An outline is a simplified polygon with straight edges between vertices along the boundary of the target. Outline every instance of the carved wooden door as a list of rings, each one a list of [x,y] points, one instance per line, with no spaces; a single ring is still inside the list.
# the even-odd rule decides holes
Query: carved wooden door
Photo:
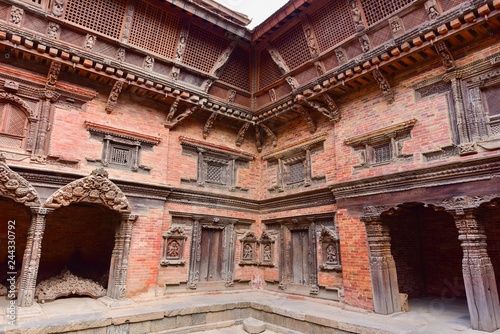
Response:
[[[309,241],[308,230],[292,230],[291,233],[292,237],[291,258],[291,283],[295,284],[308,285],[309,283],[309,265],[308,261],[309,245]]]
[[[222,265],[222,253],[223,229],[202,228],[201,245],[200,274],[200,282],[221,281],[222,279],[221,273]]]

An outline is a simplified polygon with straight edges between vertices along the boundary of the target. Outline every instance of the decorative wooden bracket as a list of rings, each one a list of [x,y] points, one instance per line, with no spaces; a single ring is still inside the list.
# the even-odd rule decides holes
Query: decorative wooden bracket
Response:
[[[296,111],[303,117],[307,124],[310,132],[311,134],[315,133],[317,128],[315,123],[310,114],[302,105],[298,104],[297,104],[295,108]]]
[[[304,96],[300,94],[295,97],[296,102],[305,108],[315,110],[321,113],[327,117],[334,122],[338,122],[340,119],[340,113],[338,108],[332,97],[326,93],[319,96],[324,100],[322,101],[316,100],[312,100],[308,101]]]
[[[302,27],[304,32],[305,38],[306,38],[310,53],[312,58],[316,58],[319,54],[318,50],[319,50],[315,35],[308,18],[305,14],[301,18]]]
[[[197,106],[189,107],[184,111],[184,112],[180,114],[172,120],[170,121],[166,121],[164,125],[168,128],[170,129],[189,116],[194,112],[200,109],[200,106],[196,105]]]
[[[262,144],[261,137],[260,126],[256,124],[255,127],[256,145],[256,147],[259,153],[260,152],[262,151]]]
[[[266,133],[271,139],[272,137],[273,142],[273,146],[276,147],[277,145],[278,138],[277,137],[272,131],[269,127],[262,123],[259,124],[259,125]]]
[[[390,86],[388,82],[381,72],[377,69],[374,69],[372,73],[378,84],[384,96],[388,102],[389,103],[393,103],[394,101],[394,92],[392,88]]]
[[[216,119],[218,114],[215,112],[213,112],[208,119],[205,124],[203,128],[203,138],[205,139],[207,138],[214,123]]]
[[[212,74],[216,76],[220,76],[219,75],[222,69],[227,62],[230,56],[236,47],[236,43],[232,42],[224,51],[219,57],[217,62],[214,66],[211,71],[211,75]]]
[[[289,72],[290,71],[288,67],[277,50],[270,45],[266,45],[268,46],[266,47],[271,57],[276,64],[279,68],[283,75]]]
[[[50,90],[55,90],[55,88],[61,68],[61,63],[54,61],[52,61],[50,67],[46,82],[45,89]]]
[[[442,59],[443,65],[447,70],[451,70],[455,68],[455,62],[448,48],[444,42],[442,41],[441,41],[434,44],[435,49]]]
[[[251,123],[245,122],[238,132],[237,138],[235,143],[237,147],[240,147],[242,144],[244,140],[244,137]]]
[[[177,110],[180,99],[179,95],[172,104],[170,108],[169,112],[167,116],[165,124],[170,123],[173,119]]]
[[[120,80],[116,81],[112,89],[108,98],[105,110],[109,114],[113,111],[117,103],[118,98],[124,86],[125,82],[124,80]]]
[[[182,61],[186,46],[189,34],[190,26],[189,24],[184,24],[181,29],[179,40],[176,51],[175,60],[176,62],[181,63]]]

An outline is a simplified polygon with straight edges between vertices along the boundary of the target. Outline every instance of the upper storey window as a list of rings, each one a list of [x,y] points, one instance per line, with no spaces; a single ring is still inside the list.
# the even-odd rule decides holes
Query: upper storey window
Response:
[[[367,21],[368,25],[371,25],[383,19],[388,17],[397,11],[410,4],[417,0],[401,0],[381,1],[365,0],[361,0],[361,4]]]
[[[490,136],[500,135],[500,85],[496,85],[482,90],[483,95],[486,109],[487,113],[486,118],[486,123],[487,123]]]
[[[9,103],[0,103],[0,146],[14,148],[23,148],[28,123],[28,119],[24,112],[18,107]]]

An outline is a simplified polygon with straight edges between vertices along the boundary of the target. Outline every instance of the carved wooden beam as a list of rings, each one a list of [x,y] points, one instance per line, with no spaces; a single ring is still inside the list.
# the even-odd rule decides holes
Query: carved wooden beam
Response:
[[[208,119],[205,124],[203,128],[203,138],[205,139],[207,138],[214,123],[216,119],[218,114],[215,112],[213,112]]]
[[[259,124],[259,125],[266,133],[271,139],[272,137],[273,142],[273,146],[276,147],[277,145],[278,138],[277,137],[272,131],[269,127],[262,123]]]
[[[124,80],[119,80],[117,81],[116,81],[112,89],[108,98],[106,106],[105,111],[109,114],[113,111],[117,103],[118,98],[124,86],[125,82]]]
[[[50,67],[47,78],[45,88],[48,90],[55,90],[55,88],[61,68],[61,63],[54,61],[52,61]]]
[[[324,101],[314,100],[307,100],[304,95],[298,94],[295,98],[296,102],[305,108],[315,110],[321,113],[327,117],[334,122],[338,122],[340,119],[340,113],[338,108],[332,97],[326,93],[319,95]]]
[[[440,55],[442,59],[443,65],[447,70],[451,70],[455,68],[455,62],[449,50],[444,41],[440,41],[436,43],[435,42],[434,47],[439,55]]]
[[[282,58],[278,51],[275,48],[268,44],[267,47],[266,47],[271,57],[276,64],[279,68],[283,75],[289,72],[290,70],[283,59]]]
[[[218,77],[222,69],[227,62],[230,56],[236,47],[236,42],[232,42],[224,51],[219,57],[217,62],[214,66],[211,71],[211,74],[213,74]]]
[[[319,54],[317,41],[315,35],[308,18],[306,15],[302,15],[301,18],[302,27],[306,38],[310,53],[312,58],[317,58]]]
[[[170,121],[166,121],[164,125],[168,128],[170,129],[172,128],[183,120],[189,116],[194,112],[200,109],[200,106],[196,105],[197,106],[189,107],[184,111],[184,112],[180,114],[172,120]]]
[[[262,145],[261,136],[260,127],[257,123],[255,126],[256,149],[257,147],[258,152],[261,152],[262,150]]]
[[[189,34],[190,25],[187,23],[182,26],[176,51],[175,60],[177,62],[181,63],[182,61]]]
[[[178,96],[172,104],[166,119],[165,124],[166,124],[170,123],[173,119],[177,110],[179,101],[180,101],[180,97]]]
[[[242,144],[244,140],[244,135],[245,137],[246,132],[250,126],[250,123],[246,122],[245,122],[238,132],[237,138],[235,143],[237,147],[240,147]]]
[[[316,125],[310,114],[302,105],[298,104],[297,106],[296,104],[295,110],[303,117],[307,124],[310,132],[312,134],[316,132]]]
[[[375,69],[372,73],[378,84],[384,96],[389,103],[393,103],[394,101],[394,92],[393,90],[386,79],[380,71],[381,70]]]

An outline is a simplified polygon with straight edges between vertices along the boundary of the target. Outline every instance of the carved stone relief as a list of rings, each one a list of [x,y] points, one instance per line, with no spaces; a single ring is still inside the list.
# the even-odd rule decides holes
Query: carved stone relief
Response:
[[[13,171],[8,167],[4,156],[0,155],[0,195],[10,198],[19,203],[22,203],[29,207],[36,207],[40,206],[40,200],[37,192],[32,185],[17,173]]]
[[[254,233],[250,231],[247,231],[240,240],[240,244],[241,248],[240,253],[240,260],[238,264],[241,266],[248,265],[258,265],[257,256],[257,239]]]
[[[164,244],[163,245],[163,252],[162,259],[160,263],[163,266],[167,266],[172,265],[176,266],[185,264],[184,254],[185,242],[188,237],[183,227],[175,226],[177,227],[171,227],[167,232],[163,233]]]

